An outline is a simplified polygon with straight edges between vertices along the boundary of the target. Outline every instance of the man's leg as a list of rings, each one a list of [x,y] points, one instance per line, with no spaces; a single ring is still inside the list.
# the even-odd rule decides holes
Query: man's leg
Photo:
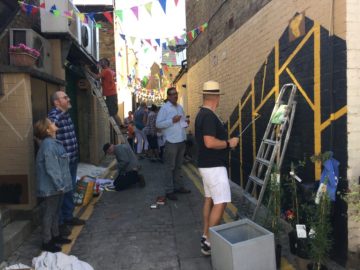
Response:
[[[177,190],[184,189],[184,185],[183,181],[181,177],[183,160],[184,159],[185,147],[185,142],[181,142],[183,143],[178,143],[176,144],[175,163],[175,167],[173,173],[174,185],[174,189]]]
[[[213,206],[213,202],[211,198],[209,197],[205,197],[203,209],[203,237],[204,235],[207,239],[209,235],[209,222],[211,210]]]
[[[176,159],[177,149],[176,144],[171,144],[173,143],[166,142],[164,151],[164,155],[165,175],[165,192],[168,198],[171,199],[175,200],[177,199],[175,195],[174,194],[174,172],[176,164],[175,165]]]

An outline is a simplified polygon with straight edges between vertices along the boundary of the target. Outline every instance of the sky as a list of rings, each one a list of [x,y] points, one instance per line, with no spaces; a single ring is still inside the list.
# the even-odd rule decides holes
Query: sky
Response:
[[[151,39],[152,45],[157,45],[154,39],[160,39],[162,44],[167,39],[173,39],[185,33],[186,24],[185,13],[185,0],[179,0],[176,6],[174,0],[167,0],[166,3],[166,13],[165,13],[158,0],[115,0],[115,10],[122,10],[123,14],[123,20],[120,24],[119,28],[122,34],[126,36],[128,46],[139,52],[138,56],[141,57],[145,69],[149,68],[153,62],[161,63],[161,47],[156,51],[147,43],[141,48],[141,40]],[[74,4],[90,5],[107,4],[111,5],[113,0],[73,0]],[[134,5],[138,7],[138,20],[131,9]],[[145,7],[151,5],[151,16]],[[144,51],[145,47],[149,48],[145,54]],[[131,38],[134,43],[130,42]]]
[[[179,0],[177,6],[175,6],[175,0],[166,0],[166,15],[164,12],[158,0],[115,0],[116,10],[123,10],[123,21],[122,26],[123,34],[141,38],[169,38],[183,34],[186,27],[185,16],[185,0]],[[110,4],[111,6],[113,0],[73,0],[74,4],[90,5],[103,4]],[[130,7],[138,6],[139,19],[136,18]],[[149,14],[145,7],[147,3],[152,3],[152,15]]]

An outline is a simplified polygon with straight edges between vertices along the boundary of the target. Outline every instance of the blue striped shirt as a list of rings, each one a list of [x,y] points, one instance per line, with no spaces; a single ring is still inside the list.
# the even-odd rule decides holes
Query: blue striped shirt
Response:
[[[75,131],[73,123],[68,112],[64,112],[57,108],[53,108],[48,114],[48,118],[55,123],[58,128],[56,135],[57,140],[61,141],[65,149],[69,156],[71,162],[76,161],[78,157],[78,145]]]

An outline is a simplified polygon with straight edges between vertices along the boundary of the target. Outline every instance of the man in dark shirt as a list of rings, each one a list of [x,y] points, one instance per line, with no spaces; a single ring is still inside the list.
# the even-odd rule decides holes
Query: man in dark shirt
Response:
[[[215,113],[215,111],[219,104],[221,92],[218,82],[213,81],[209,81],[204,83],[202,94],[203,94],[203,105],[200,109],[196,117],[195,124],[195,136],[199,148],[198,161],[199,170],[203,181],[205,196],[203,211],[204,224],[203,225],[203,235],[201,239],[201,250],[204,255],[211,255],[211,250],[209,238],[209,228],[219,224],[223,215],[227,203],[231,201],[231,195],[229,181],[226,168],[227,162],[227,157],[229,149],[236,147],[240,139],[236,137],[229,139],[225,125]]]

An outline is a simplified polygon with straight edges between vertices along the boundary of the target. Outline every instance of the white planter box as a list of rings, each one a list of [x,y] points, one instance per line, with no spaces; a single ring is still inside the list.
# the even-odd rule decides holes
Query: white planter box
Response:
[[[274,234],[248,219],[243,219],[234,222],[212,227],[210,229],[211,255],[212,261],[212,266],[214,270],[276,270]]]

